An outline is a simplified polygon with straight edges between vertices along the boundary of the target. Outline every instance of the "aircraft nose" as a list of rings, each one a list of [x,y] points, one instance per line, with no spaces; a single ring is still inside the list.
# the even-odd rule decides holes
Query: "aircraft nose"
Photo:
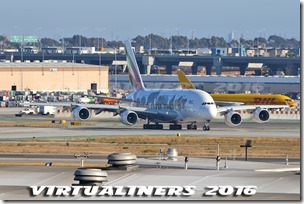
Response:
[[[209,107],[208,111],[209,113],[210,119],[214,119],[217,115],[217,110],[215,105],[210,107]]]

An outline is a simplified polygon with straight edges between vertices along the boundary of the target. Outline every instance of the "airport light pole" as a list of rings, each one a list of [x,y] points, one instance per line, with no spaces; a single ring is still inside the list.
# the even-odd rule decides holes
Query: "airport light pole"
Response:
[[[172,41],[172,34],[170,37],[170,46],[171,56],[173,54],[173,50]]]
[[[79,35],[79,54],[81,54],[81,35]]]
[[[64,49],[65,51],[64,47],[65,47],[64,43],[64,39],[63,34],[64,36],[64,30],[62,28],[58,27],[57,27],[54,29],[59,31],[59,42],[61,37],[62,48],[63,50],[62,54],[64,54]]]
[[[22,35],[21,49],[20,51],[21,51],[20,55],[21,53],[21,62],[23,62],[23,49],[24,39],[24,35]]]
[[[79,36],[79,48],[80,46],[79,50],[79,54],[81,54],[82,43],[81,40],[82,42],[82,37],[80,33]],[[81,29],[81,34],[82,32],[83,31],[88,30],[88,28],[86,27],[82,28]]]
[[[231,40],[239,39],[238,40],[237,47],[237,51],[239,55],[240,58],[241,56],[241,47],[242,49],[241,42],[241,36],[242,36],[240,31],[236,30],[232,30],[233,36]],[[238,39],[235,34],[238,33]]]
[[[115,82],[114,86],[115,96],[117,96],[117,64],[116,59],[117,61],[116,51],[116,47],[114,47],[115,62],[114,75],[115,73]]]
[[[103,38],[101,36],[101,51],[103,51]]]
[[[104,27],[101,32],[101,51],[103,51],[104,43],[104,36],[103,38],[105,31],[106,33],[107,28]]]
[[[102,28],[96,28],[94,29],[101,33],[101,37],[99,39],[99,37],[96,39],[98,39],[98,43],[97,48],[99,52],[100,50],[100,45],[99,47],[100,41],[100,39],[101,38],[101,52],[103,48],[103,40],[102,35],[103,37],[103,31],[107,29],[104,27]]]
[[[150,33],[149,38],[149,55],[151,55],[152,49],[152,33]]]
[[[191,36],[187,37],[187,43],[188,55],[190,51],[190,38],[189,40],[190,37]]]
[[[98,53],[99,57],[99,66],[101,66],[101,53]],[[100,74],[100,73],[99,72],[99,74]]]
[[[62,54],[66,53],[65,52],[65,44],[64,37],[62,37],[62,47],[63,51],[62,49]]]
[[[97,37],[97,49],[99,52],[99,37]]]

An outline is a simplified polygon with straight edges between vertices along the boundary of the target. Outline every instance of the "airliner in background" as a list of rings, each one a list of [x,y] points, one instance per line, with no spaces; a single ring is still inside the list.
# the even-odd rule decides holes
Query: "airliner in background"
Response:
[[[197,129],[196,122],[204,122],[203,130],[210,130],[209,122],[217,116],[217,114],[224,115],[226,124],[230,126],[236,126],[240,125],[242,121],[242,116],[236,111],[243,110],[247,110],[251,111],[253,120],[259,123],[263,123],[269,121],[269,113],[267,109],[272,108],[282,108],[289,107],[286,105],[270,105],[250,106],[246,105],[242,106],[237,105],[217,107],[212,97],[205,91],[194,89],[146,89],[142,80],[134,54],[129,41],[125,41],[126,55],[128,66],[130,81],[134,89],[132,93],[127,96],[127,100],[131,101],[130,105],[90,104],[82,104],[72,103],[68,105],[72,108],[72,115],[75,120],[88,120],[91,116],[91,110],[95,110],[97,115],[103,111],[114,112],[115,115],[120,115],[122,123],[126,125],[134,125],[141,119],[147,120],[147,123],[143,125],[143,129],[163,129],[163,123],[170,123],[169,129],[173,130],[182,129],[182,124],[187,123],[187,129]],[[43,105],[68,106],[66,104],[54,103],[44,103]],[[31,105],[42,105],[41,103],[31,103]]]
[[[223,104],[227,103],[241,105],[284,105],[288,104],[290,108],[291,107],[295,107],[296,105],[295,101],[290,98],[287,96],[279,94],[256,94],[248,93],[250,94],[242,93],[234,94],[220,93],[216,93],[214,94],[210,94],[217,104]],[[196,89],[196,88],[182,70],[177,70],[177,73],[182,89]]]

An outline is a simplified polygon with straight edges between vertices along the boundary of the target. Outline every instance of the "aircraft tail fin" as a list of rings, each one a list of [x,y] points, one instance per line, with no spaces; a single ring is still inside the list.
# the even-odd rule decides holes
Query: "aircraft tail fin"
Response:
[[[131,44],[129,41],[125,41],[126,55],[127,62],[130,81],[132,85],[135,90],[144,90],[145,88],[140,74],[139,70],[134,53],[132,49]]]
[[[181,84],[182,89],[196,89],[196,88],[185,74],[183,71],[179,70],[177,70],[177,74],[180,82],[180,86]]]

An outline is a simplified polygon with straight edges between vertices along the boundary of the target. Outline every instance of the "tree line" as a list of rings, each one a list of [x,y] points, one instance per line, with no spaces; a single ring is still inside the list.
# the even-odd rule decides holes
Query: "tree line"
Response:
[[[186,36],[179,36],[177,35],[169,37],[169,38],[154,34],[150,34],[146,36],[139,35],[132,39],[132,45],[138,48],[142,45],[146,50],[151,49],[189,49],[205,48],[220,47],[241,47],[248,48],[258,46],[264,47],[283,48],[296,49],[300,48],[300,42],[294,38],[288,39],[275,35],[271,35],[268,39],[261,37],[257,37],[253,39],[248,40],[243,38],[231,40],[232,41],[228,42],[222,37],[213,36],[209,38],[189,38]],[[95,47],[96,49],[107,48],[116,48],[124,46],[123,41],[107,41],[106,39],[94,37],[90,38],[80,35],[75,35],[71,37],[67,37],[63,38],[58,41],[54,39],[50,38],[41,38],[38,43],[29,43],[26,45],[31,45],[43,47],[80,47],[78,46],[87,47]],[[10,42],[6,36],[0,35],[0,49],[15,48],[19,48],[21,43],[16,43]]]

